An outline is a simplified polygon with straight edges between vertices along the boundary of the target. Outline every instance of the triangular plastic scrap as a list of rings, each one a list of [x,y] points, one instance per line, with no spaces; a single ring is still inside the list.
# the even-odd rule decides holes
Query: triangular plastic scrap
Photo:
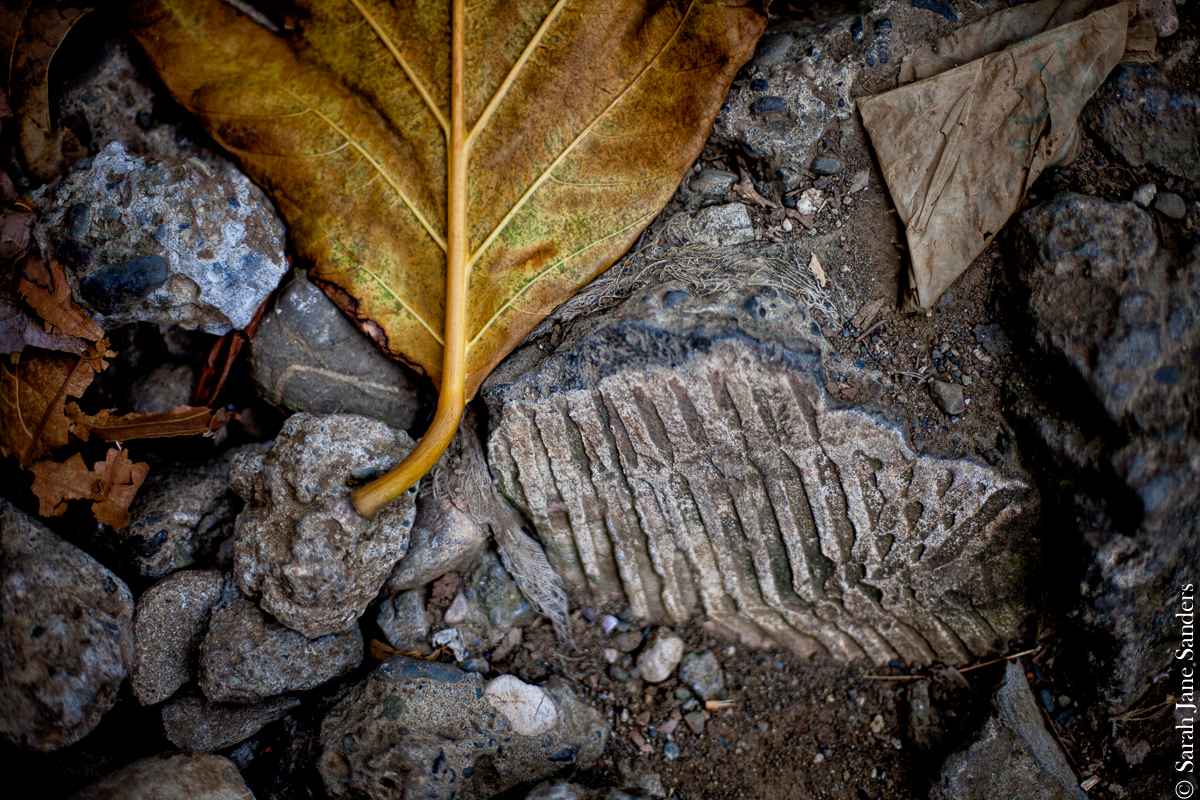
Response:
[[[905,310],[930,310],[953,282],[987,246],[1019,206],[1029,188],[1045,168],[1070,161],[1078,141],[1077,120],[1080,111],[1125,53],[1127,28],[1136,8],[1123,2],[937,75],[859,102],[860,110],[901,221],[905,224],[911,262]]]

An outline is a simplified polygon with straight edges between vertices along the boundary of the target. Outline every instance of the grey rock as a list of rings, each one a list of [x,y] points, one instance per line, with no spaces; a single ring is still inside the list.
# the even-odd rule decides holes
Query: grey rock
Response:
[[[1157,65],[1146,63],[1122,62],[1116,66],[1085,108],[1081,116],[1086,125],[1130,166],[1151,165],[1193,182],[1200,181],[1200,97],[1193,92],[1175,88]]]
[[[415,376],[409,369],[387,357],[377,345],[344,316],[339,307],[300,272],[291,279],[262,318],[251,343],[252,376],[266,401],[282,408],[316,414],[345,413],[372,417],[398,429],[410,429],[421,406]]]
[[[961,385],[939,380],[933,380],[930,385],[930,394],[944,412],[950,415],[960,415],[965,413],[965,401],[963,389]]]
[[[753,62],[756,66],[765,67],[776,64],[784,60],[795,41],[792,36],[784,33],[766,34],[758,42]]]
[[[1176,0],[1141,0],[1138,5],[1139,12],[1146,17],[1151,24],[1159,38],[1167,37],[1176,33],[1179,27],[1179,22],[1176,10]]]
[[[402,653],[428,652],[428,640],[430,633],[430,625],[425,605],[423,589],[411,589],[403,592],[384,601],[381,605],[376,621],[391,646]]]
[[[396,656],[383,663],[331,710],[322,724],[318,766],[328,793],[335,798],[362,797],[382,800],[402,796],[447,800],[451,797],[473,800],[489,797],[522,782],[536,782],[570,765],[588,766],[601,756],[609,728],[599,713],[579,700],[564,684],[554,682],[535,688],[554,710],[554,726],[536,736],[519,735],[503,710],[489,702],[489,684],[479,676],[446,664],[432,663]],[[516,681],[511,675],[498,680]]]
[[[201,647],[199,662],[199,685],[208,699],[215,702],[254,703],[268,697],[312,688],[345,674],[361,664],[363,653],[362,633],[356,625],[344,631],[311,639],[274,621],[232,587],[227,586],[225,595],[213,612],[208,632]]]
[[[205,462],[162,465],[151,470],[130,507],[131,524],[113,534],[120,551],[141,576],[149,578],[161,578],[177,570],[197,564],[213,565],[222,542],[233,534],[234,521],[243,504],[230,484],[231,467],[235,460],[263,452],[264,445],[249,444]]]
[[[174,410],[180,406],[190,404],[196,383],[196,373],[191,365],[166,363],[158,366],[132,383],[128,392],[129,406],[134,412],[141,414],[167,413]]]
[[[461,616],[452,619],[448,608],[445,621],[458,629],[465,647],[472,652],[497,645],[511,629],[532,623],[537,614],[499,559],[490,551],[484,551],[478,558],[466,578],[461,597]]]
[[[0,735],[11,744],[31,750],[50,751],[72,744],[87,735],[114,704],[132,656],[131,624],[134,606],[128,586],[98,562],[4,500],[0,498],[0,710]]]
[[[1006,669],[1006,679],[996,696],[997,712],[988,721],[977,739],[966,751],[951,756],[944,765],[941,780],[930,792],[934,800],[1056,800],[1085,800],[1087,796],[1078,783],[1059,745],[1045,727],[1019,662],[1010,661]]]
[[[300,705],[300,701],[293,697],[277,697],[252,705],[211,703],[199,697],[183,696],[166,703],[162,708],[163,729],[168,740],[177,747],[184,750],[210,752],[230,747],[252,736],[268,724],[282,718],[290,710]]]
[[[287,270],[280,225],[270,209],[257,202],[246,187],[216,178],[202,163],[162,156],[133,156],[116,142],[107,146],[87,168],[70,173],[48,198],[47,209],[34,231],[43,253],[63,264],[76,301],[104,328],[140,321],[173,324],[219,334],[248,326],[255,312]]]
[[[1165,216],[1178,220],[1183,219],[1186,215],[1186,206],[1182,198],[1177,194],[1166,192],[1158,193],[1154,201],[1154,208]]]
[[[153,705],[167,699],[196,676],[196,658],[206,633],[213,608],[221,598],[225,580],[220,572],[213,570],[194,570],[174,573],[150,588],[139,598],[134,618],[134,652],[129,675],[131,688],[136,699],[143,705]]]
[[[440,630],[432,636],[431,641],[435,647],[448,647],[456,661],[463,662],[467,660],[470,654],[458,629],[452,627]],[[481,646],[482,642],[476,640],[476,645]]]
[[[747,277],[745,288],[701,294],[666,308],[664,301],[681,283],[655,285],[566,334],[555,350],[543,341],[518,351],[495,371],[481,391],[490,411],[489,465],[500,490],[532,520],[550,561],[580,606],[624,599],[638,619],[671,626],[703,612],[713,629],[763,645],[767,639],[801,654],[832,653],[836,658],[962,663],[1007,642],[1028,609],[1027,574],[1037,563],[1030,546],[1038,501],[1023,476],[948,453],[916,452],[901,421],[903,409],[836,403],[825,389],[825,347],[804,305]]]
[[[423,586],[449,572],[464,571],[487,548],[488,534],[464,512],[446,499],[436,495],[431,491],[422,490],[417,500],[415,519],[409,540],[409,549],[396,565],[386,583],[383,591],[388,594]]]
[[[634,630],[617,634],[612,641],[614,647],[622,653],[631,653],[641,646],[643,639],[642,632]]]
[[[165,753],[137,761],[103,778],[72,796],[69,800],[254,800],[254,796],[246,785],[234,763],[223,757],[206,754],[180,753]]]
[[[596,793],[580,785],[561,781],[546,781],[535,787],[526,795],[525,800],[594,800]]]
[[[724,205],[707,207],[697,212],[692,222],[692,239],[696,243],[722,247],[743,244],[754,240],[754,229],[746,207],[740,203],[732,203]]]
[[[731,189],[738,180],[737,174],[722,170],[707,168],[692,176],[689,182],[689,187],[692,191],[703,195],[716,196],[722,196]]]
[[[704,700],[716,700],[725,688],[724,676],[718,661],[710,650],[701,654],[689,653],[683,656],[679,664],[679,674],[681,682],[690,687]]]
[[[247,503],[235,526],[235,572],[239,588],[279,621],[310,638],[345,630],[363,613],[407,549],[409,532],[413,523],[415,490],[407,491],[367,521],[352,507],[350,480],[365,482],[395,467],[414,446],[408,435],[374,419],[350,415],[315,416],[301,413],[288,418],[269,453],[236,461],[233,471],[232,485]]]
[[[1030,291],[1029,310],[1035,320],[1036,339],[1050,352],[1060,354],[1075,369],[1114,419],[1134,418],[1141,427],[1189,417],[1200,378],[1189,354],[1200,344],[1200,248],[1193,252],[1187,262],[1174,269],[1171,255],[1160,247],[1150,215],[1133,203],[1111,203],[1095,197],[1064,193],[1018,217],[1016,244],[1021,277]]]
[[[812,170],[819,175],[832,175],[841,171],[841,164],[839,160],[835,158],[827,156],[821,156],[814,159],[812,163]]]
[[[660,683],[673,675],[682,658],[684,646],[683,640],[670,629],[659,627],[647,639],[645,647],[637,659],[637,667],[642,678],[651,683]]]
[[[1133,193],[1132,198],[1136,203],[1144,208],[1149,207],[1153,201],[1157,193],[1157,188],[1155,184],[1151,183],[1146,183],[1138,186]]]
[[[703,712],[697,710],[686,713],[683,717],[684,721],[693,732],[698,735],[703,733],[705,729],[705,725],[706,721]]]

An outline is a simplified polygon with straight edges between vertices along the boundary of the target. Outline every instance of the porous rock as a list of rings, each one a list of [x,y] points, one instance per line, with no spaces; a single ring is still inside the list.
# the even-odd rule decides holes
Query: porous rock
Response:
[[[484,679],[449,665],[396,656],[383,663],[331,710],[322,724],[318,766],[328,792],[334,798],[365,797],[380,800],[402,796],[447,800],[452,797],[471,800],[490,797],[517,784],[538,781],[572,765],[589,766],[602,754],[609,727],[599,713],[579,700],[564,684],[552,683],[537,688],[554,707],[555,724],[543,733],[528,737],[517,732],[508,718],[489,702]]]
[[[134,619],[134,653],[129,677],[133,694],[142,705],[153,705],[167,699],[186,683],[195,678],[197,653],[207,631],[212,609],[221,598],[224,586],[224,576],[216,570],[194,570],[174,573],[150,588],[139,598]]]
[[[1191,355],[1200,342],[1200,249],[1193,251],[1187,263],[1177,266],[1160,246],[1150,214],[1131,202],[1112,203],[1095,197],[1062,192],[1049,201],[1022,214],[1016,227],[1015,245],[1020,275],[1029,290],[1029,307],[1038,340],[1049,351],[1060,355],[1079,373],[1112,419],[1131,418],[1142,427],[1188,417],[1200,380]]]
[[[643,650],[638,656],[636,663],[641,677],[652,684],[664,681],[672,675],[679,664],[683,654],[684,644],[682,639],[668,628],[658,628],[648,637]]]
[[[941,780],[931,791],[933,800],[981,800],[1085,800],[1087,794],[1081,789],[1059,745],[1045,727],[1020,663],[1012,660],[1006,668],[1005,682],[996,694],[996,713],[990,718],[974,743],[965,751],[951,756],[944,765]]]
[[[1176,88],[1157,65],[1146,63],[1122,62],[1116,66],[1082,112],[1082,118],[1086,125],[1130,166],[1151,165],[1193,182],[1200,181],[1200,97],[1193,92]]]
[[[139,760],[101,779],[72,796],[69,800],[254,800],[254,796],[246,785],[237,768],[229,759],[215,755],[188,753],[166,753]]]
[[[410,429],[421,406],[414,375],[409,369],[387,357],[384,351],[347,319],[338,307],[301,272],[286,284],[260,322],[251,344],[252,376],[266,401],[285,409],[316,414],[345,413],[372,417],[400,429]]]
[[[207,565],[214,565],[220,544],[233,534],[234,521],[243,504],[230,485],[231,468],[235,459],[263,452],[264,445],[248,444],[205,462],[165,464],[151,470],[130,507],[131,523],[113,534],[119,552],[143,577],[160,578],[198,562]]]
[[[209,701],[251,703],[280,694],[312,688],[347,673],[362,663],[363,645],[361,631],[357,627],[311,639],[276,622],[251,602],[237,593],[236,588],[227,585],[225,595],[213,612],[208,632],[201,646],[199,664],[199,685]]]
[[[1025,614],[1036,498],[1023,475],[950,454],[915,451],[899,412],[875,405],[842,405],[825,392],[827,350],[805,304],[750,279],[744,288],[692,297],[672,282],[636,293],[622,305],[571,330],[555,350],[542,341],[518,351],[493,374],[481,392],[490,409],[489,465],[501,491],[533,521],[550,561],[583,606],[624,598],[638,618],[671,626],[702,612],[716,629],[760,643],[767,638],[802,654],[827,651],[839,658],[960,663],[1005,644]]]
[[[141,321],[201,328],[214,335],[245,327],[287,269],[281,227],[270,209],[257,202],[245,186],[221,180],[200,162],[163,156],[129,154],[119,142],[108,145],[88,166],[72,171],[54,191],[34,233],[44,254],[64,265],[74,298],[104,328]]]
[[[0,735],[16,746],[45,752],[70,745],[89,733],[112,706],[126,676],[132,653],[131,624],[135,605],[128,587],[108,569],[9,503],[0,498],[0,730]]]
[[[283,624],[312,638],[344,630],[354,623],[377,594],[397,561],[405,554],[414,517],[414,490],[407,491],[368,520],[359,515],[351,501],[352,481],[365,483],[395,467],[414,446],[408,435],[374,419],[351,415],[316,416],[302,413],[288,418],[269,453],[239,460],[234,465],[232,484],[247,503],[235,525],[235,574],[240,588]]]
[[[281,718],[290,710],[298,706],[301,702],[293,697],[277,697],[252,705],[211,703],[199,697],[185,696],[174,699],[162,707],[163,729],[168,741],[183,750],[210,752],[230,747],[252,736],[268,724]]]

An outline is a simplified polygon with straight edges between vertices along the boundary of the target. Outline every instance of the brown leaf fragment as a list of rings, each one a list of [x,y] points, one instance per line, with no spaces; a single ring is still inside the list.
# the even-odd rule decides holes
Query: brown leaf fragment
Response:
[[[18,286],[19,294],[45,322],[47,333],[62,333],[98,342],[104,335],[104,331],[73,302],[70,287],[61,265],[52,261],[48,267],[40,260],[31,258],[26,260]]]
[[[822,265],[816,253],[817,252],[813,252],[808,266],[822,288],[825,288],[827,283],[827,277]]]
[[[91,353],[79,356],[30,348],[24,352],[11,354],[0,363],[0,455],[17,459],[24,465],[44,457],[49,450],[67,444],[73,424],[63,412],[67,398],[79,397],[92,382],[98,364],[104,364],[103,357],[95,352],[107,353],[107,340],[102,340]]]
[[[79,452],[62,462],[43,460],[29,466],[35,477],[31,488],[39,502],[39,515],[46,517],[62,516],[67,509],[67,500],[90,498],[93,502],[91,511],[98,521],[119,529],[129,523],[128,508],[149,470],[146,463],[133,463],[125,449],[113,448],[107,452],[105,460],[98,462],[89,470]]]
[[[165,438],[194,435],[210,435],[235,418],[234,414],[224,409],[212,409],[204,407],[182,406],[170,412],[151,414],[130,414],[114,417],[109,410],[103,410],[99,414],[90,416],[82,413],[77,404],[72,404],[66,411],[80,433],[84,428],[105,442],[119,442],[150,438]]]
[[[67,508],[66,500],[90,498],[95,495],[99,481],[98,475],[86,466],[80,454],[76,453],[63,462],[39,461],[30,465],[29,469],[35,476],[31,489],[39,501],[39,515],[43,517],[53,517],[62,516]]]
[[[0,7],[0,89],[4,90],[17,120],[19,145],[30,172],[40,181],[49,181],[66,166],[63,154],[64,132],[54,127],[50,115],[49,80],[48,74],[50,63],[62,41],[75,23],[90,9],[62,8],[50,0],[6,0]]]
[[[96,464],[95,470],[99,477],[100,484],[91,510],[97,521],[119,529],[128,524],[130,520],[128,509],[149,470],[148,463],[133,463],[126,449],[114,448],[107,453],[105,462]]]
[[[780,207],[780,205],[760,194],[755,187],[753,182],[745,168],[739,165],[739,170],[741,177],[740,181],[732,187],[735,194],[752,203],[761,207],[774,209]]]
[[[0,217],[0,266],[5,266],[11,263],[27,250],[29,246],[32,227],[36,219],[36,215],[26,211],[11,213],[3,213]]]
[[[47,333],[43,323],[27,314],[18,304],[14,298],[0,290],[0,355],[20,352],[27,347],[33,347],[82,355],[86,349],[85,344],[77,337],[54,333]]]

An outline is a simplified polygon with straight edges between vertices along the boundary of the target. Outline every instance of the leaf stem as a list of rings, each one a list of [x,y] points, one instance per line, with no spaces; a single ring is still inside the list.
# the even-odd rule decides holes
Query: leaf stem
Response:
[[[394,470],[355,491],[353,497],[354,506],[362,516],[370,518],[382,507],[415,484],[433,467],[452,440],[458,428],[465,405],[467,281],[467,185],[468,147],[465,120],[465,0],[453,0],[451,49],[452,53],[450,102],[451,106],[450,132],[447,153],[448,164],[446,294],[443,370],[437,409],[434,419],[419,443]]]

